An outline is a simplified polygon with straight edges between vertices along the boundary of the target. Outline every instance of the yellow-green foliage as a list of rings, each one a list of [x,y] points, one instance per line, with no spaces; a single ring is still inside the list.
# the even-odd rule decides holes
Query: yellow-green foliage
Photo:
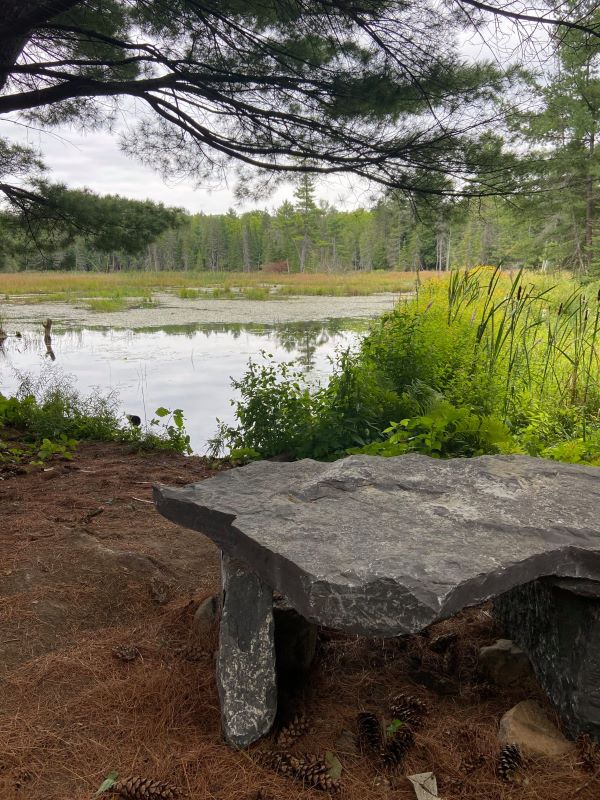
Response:
[[[341,354],[326,387],[312,387],[298,375],[291,377],[273,364],[251,364],[242,379],[234,384],[241,400],[235,402],[237,428],[221,428],[216,444],[251,449],[268,456],[282,451],[298,457],[332,457],[349,451],[388,455],[416,451],[437,457],[470,456],[486,453],[520,453],[591,464],[600,463],[600,369],[599,365],[600,297],[594,288],[582,287],[565,275],[547,277],[518,271],[512,274],[485,267],[455,273],[422,284],[415,295],[375,322],[355,354]]]
[[[553,457],[571,452],[581,460],[594,461],[600,451],[587,443],[600,425],[600,372],[599,363],[600,303],[598,294],[565,276],[536,276],[529,273],[502,274],[499,270],[482,268],[454,273],[444,281],[423,284],[416,299],[378,321],[363,345],[363,357],[371,361],[397,391],[410,390],[416,383],[432,388],[457,407],[467,407],[485,415],[494,415],[510,427],[525,452]],[[554,445],[579,438],[586,443],[585,447],[557,450]]]

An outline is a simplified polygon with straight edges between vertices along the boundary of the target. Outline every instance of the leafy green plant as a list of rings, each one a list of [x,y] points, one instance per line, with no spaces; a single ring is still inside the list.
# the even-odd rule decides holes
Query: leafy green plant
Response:
[[[265,457],[283,452],[292,457],[336,458],[348,451],[387,454],[416,451],[440,457],[475,455],[479,453],[517,452],[575,459],[580,451],[584,463],[594,463],[595,456],[586,443],[582,451],[574,442],[592,440],[600,424],[600,294],[596,287],[584,287],[563,278],[554,286],[547,279],[519,271],[511,275],[498,269],[481,268],[454,272],[447,277],[419,285],[415,297],[374,322],[355,353],[338,353],[328,385],[311,385],[289,364],[283,369],[253,365],[234,386],[241,396],[235,402],[237,427],[222,427],[217,438],[221,447],[251,447]]]
[[[393,423],[383,432],[387,434],[386,440],[372,443],[361,448],[349,448],[348,453],[364,453],[383,456],[395,456],[410,452],[419,452],[436,458],[467,457],[491,453],[520,452],[510,432],[501,420],[491,416],[481,416],[464,407],[458,408],[447,401],[441,400],[425,415],[405,419],[397,423]]]
[[[150,425],[161,429],[159,436],[150,434],[150,438],[147,436],[142,438],[142,443],[147,439],[146,444],[150,443],[153,447],[163,449],[170,449],[183,454],[192,454],[192,449],[190,443],[190,438],[185,429],[185,421],[182,409],[176,409],[172,411],[164,407],[159,407],[155,412],[156,416],[152,418]]]
[[[303,375],[292,362],[277,364],[272,355],[262,352],[266,362],[260,364],[250,359],[245,375],[240,380],[232,380],[232,388],[239,393],[239,398],[232,401],[239,426],[233,427],[220,423],[218,433],[210,443],[212,456],[217,456],[225,447],[234,450],[252,450],[266,457],[287,453],[296,456],[310,452],[316,399],[311,393]]]
[[[38,458],[42,461],[46,461],[52,457],[57,456],[64,459],[71,460],[73,451],[75,450],[78,444],[77,440],[69,438],[62,433],[58,441],[54,441],[44,438],[37,452]]]
[[[73,442],[84,440],[124,442],[143,449],[160,449],[173,450],[180,453],[191,453],[190,438],[186,431],[184,415],[181,409],[170,410],[165,408],[158,408],[148,427],[138,428],[127,424],[119,409],[118,399],[114,393],[104,394],[97,391],[85,397],[75,390],[66,377],[51,377],[43,373],[35,380],[26,375],[22,375],[20,388],[15,396],[7,398],[0,394],[0,425],[18,429],[32,442],[37,443],[39,460],[44,460],[53,455],[67,458],[74,446]]]

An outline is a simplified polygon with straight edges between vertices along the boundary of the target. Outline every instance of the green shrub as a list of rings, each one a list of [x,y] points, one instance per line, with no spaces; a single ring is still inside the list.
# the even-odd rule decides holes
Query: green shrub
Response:
[[[64,455],[69,451],[70,443],[82,440],[125,442],[141,449],[167,449],[182,453],[191,453],[190,439],[186,432],[183,412],[179,408],[173,411],[163,408],[157,410],[147,428],[131,426],[119,411],[118,399],[114,393],[106,394],[96,391],[87,396],[82,395],[74,389],[70,381],[65,376],[57,379],[44,373],[35,381],[30,376],[22,375],[19,389],[15,396],[7,398],[0,394],[0,427],[7,426],[21,430],[33,442],[38,444],[42,453],[60,453]]]
[[[290,364],[279,374],[275,366],[253,367],[233,386],[241,393],[236,405],[237,427],[220,431],[220,445],[253,448],[264,456],[284,452],[293,457],[334,458],[349,450],[388,453],[415,450],[442,457],[494,452],[519,452],[596,463],[596,451],[588,443],[600,435],[600,293],[563,278],[555,287],[542,277],[482,268],[451,273],[447,278],[422,285],[414,298],[374,322],[355,354],[339,353],[328,386],[309,386]],[[404,421],[390,427],[393,419]]]
[[[461,457],[469,457],[493,453],[516,453],[523,452],[504,423],[496,417],[478,415],[465,407],[457,408],[447,401],[441,400],[424,415],[405,419],[398,423],[393,423],[384,432],[388,437],[383,441],[378,441],[364,447],[348,449],[348,453],[364,453],[389,457],[416,451],[436,458]]]

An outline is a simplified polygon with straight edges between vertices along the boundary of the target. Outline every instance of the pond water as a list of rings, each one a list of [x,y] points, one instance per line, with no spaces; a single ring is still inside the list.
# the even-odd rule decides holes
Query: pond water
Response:
[[[42,375],[45,382],[71,375],[73,384],[83,395],[98,389],[101,393],[116,392],[122,411],[149,420],[157,407],[183,408],[194,452],[204,453],[208,439],[215,434],[218,418],[226,422],[233,422],[231,377],[240,378],[250,358],[260,359],[263,350],[279,361],[294,361],[311,379],[325,378],[331,369],[331,358],[339,348],[347,348],[358,341],[367,324],[365,320],[334,319],[328,322],[287,323],[278,325],[242,324],[204,324],[137,330],[83,328],[64,330],[57,329],[52,332],[51,355],[47,351],[41,326],[23,329],[21,338],[9,336],[0,352],[0,393],[14,394],[24,373],[36,377]]]

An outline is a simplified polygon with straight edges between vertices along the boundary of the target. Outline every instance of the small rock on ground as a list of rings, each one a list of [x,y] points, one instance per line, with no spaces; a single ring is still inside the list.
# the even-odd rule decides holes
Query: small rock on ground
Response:
[[[510,639],[499,639],[492,645],[481,648],[479,654],[479,664],[483,673],[496,685],[505,687],[519,685],[526,681],[534,679],[533,671],[527,654]]]
[[[194,630],[196,634],[202,637],[208,636],[211,631],[217,615],[220,604],[218,595],[211,595],[201,602],[194,614],[193,623]]]
[[[507,712],[500,721],[499,738],[501,745],[517,744],[525,757],[560,757],[570,754],[574,748],[574,744],[568,741],[551,720],[543,709],[536,701],[527,700],[519,703]]]

